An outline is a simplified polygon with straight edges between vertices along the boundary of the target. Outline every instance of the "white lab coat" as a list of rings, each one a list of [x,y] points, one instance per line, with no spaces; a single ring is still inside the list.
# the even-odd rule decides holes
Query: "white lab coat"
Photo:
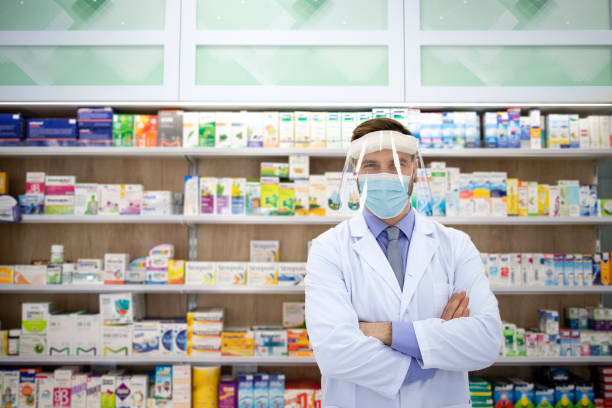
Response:
[[[402,292],[386,257],[367,226],[361,212],[314,239],[308,258],[306,282],[306,322],[315,357],[322,374],[323,406],[348,408],[427,407],[463,408],[471,406],[467,371],[482,369],[492,364],[498,356],[501,338],[501,323],[497,301],[491,290],[478,252],[467,234],[445,226],[417,213],[407,259],[405,282]],[[411,361],[410,357],[387,346],[377,339],[365,336],[359,329],[359,321],[372,322],[397,321],[412,321],[422,357],[418,362],[423,368],[437,368],[436,374],[430,379],[402,386]],[[466,290],[469,297],[470,317],[443,321],[440,316],[452,293]]]

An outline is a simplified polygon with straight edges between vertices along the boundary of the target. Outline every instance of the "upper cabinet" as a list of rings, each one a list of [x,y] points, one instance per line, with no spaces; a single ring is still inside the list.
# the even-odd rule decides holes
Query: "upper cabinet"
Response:
[[[181,98],[186,100],[255,102],[264,101],[298,102],[321,101],[401,101],[403,97],[403,5],[401,0],[183,0],[181,32]]]
[[[574,0],[537,1],[473,0],[406,0],[406,101],[474,102],[612,102],[612,40],[610,0],[590,0],[578,2]],[[418,60],[419,64],[408,66],[411,60]]]
[[[91,101],[114,100],[176,100],[178,96],[180,21],[180,0],[66,0],[60,1],[12,0],[5,1],[0,12],[0,93],[2,100],[40,100],[45,101],[80,100]]]

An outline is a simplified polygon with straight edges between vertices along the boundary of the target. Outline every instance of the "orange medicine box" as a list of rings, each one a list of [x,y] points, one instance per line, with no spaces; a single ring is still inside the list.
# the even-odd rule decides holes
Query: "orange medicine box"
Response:
[[[10,266],[0,265],[0,283],[5,283],[12,284],[13,282],[13,266]]]
[[[158,120],[156,115],[135,115],[134,119],[135,147],[157,147],[157,142]]]

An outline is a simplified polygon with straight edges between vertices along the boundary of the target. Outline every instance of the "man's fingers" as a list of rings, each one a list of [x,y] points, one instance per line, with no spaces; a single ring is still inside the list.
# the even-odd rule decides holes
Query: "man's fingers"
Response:
[[[457,309],[460,305],[466,296],[466,292],[464,291],[452,295],[450,300],[445,308],[441,317],[444,320],[449,320],[453,318]]]
[[[453,316],[453,318],[457,318],[462,317],[464,313],[467,308],[469,302],[469,298],[466,296],[462,301],[459,306],[456,310]]]
[[[467,309],[465,310],[463,315],[461,316],[464,317],[469,317],[469,308],[465,308]]]
[[[442,313],[441,319],[445,320],[449,320],[452,316],[453,311],[451,309],[451,304],[458,295],[459,294],[453,294],[447,303]]]

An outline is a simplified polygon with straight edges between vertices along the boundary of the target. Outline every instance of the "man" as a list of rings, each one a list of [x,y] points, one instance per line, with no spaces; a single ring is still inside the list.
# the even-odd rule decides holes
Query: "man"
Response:
[[[467,371],[482,369],[492,364],[498,356],[501,338],[501,324],[497,301],[490,289],[478,251],[465,233],[442,225],[416,212],[410,204],[418,163],[416,158],[418,142],[400,123],[390,119],[380,118],[363,122],[354,131],[343,179],[343,188],[351,188],[351,177],[365,207],[352,218],[327,231],[314,240],[308,258],[306,284],[306,319],[311,343],[322,375],[324,407],[439,407],[458,408],[471,406]]]

